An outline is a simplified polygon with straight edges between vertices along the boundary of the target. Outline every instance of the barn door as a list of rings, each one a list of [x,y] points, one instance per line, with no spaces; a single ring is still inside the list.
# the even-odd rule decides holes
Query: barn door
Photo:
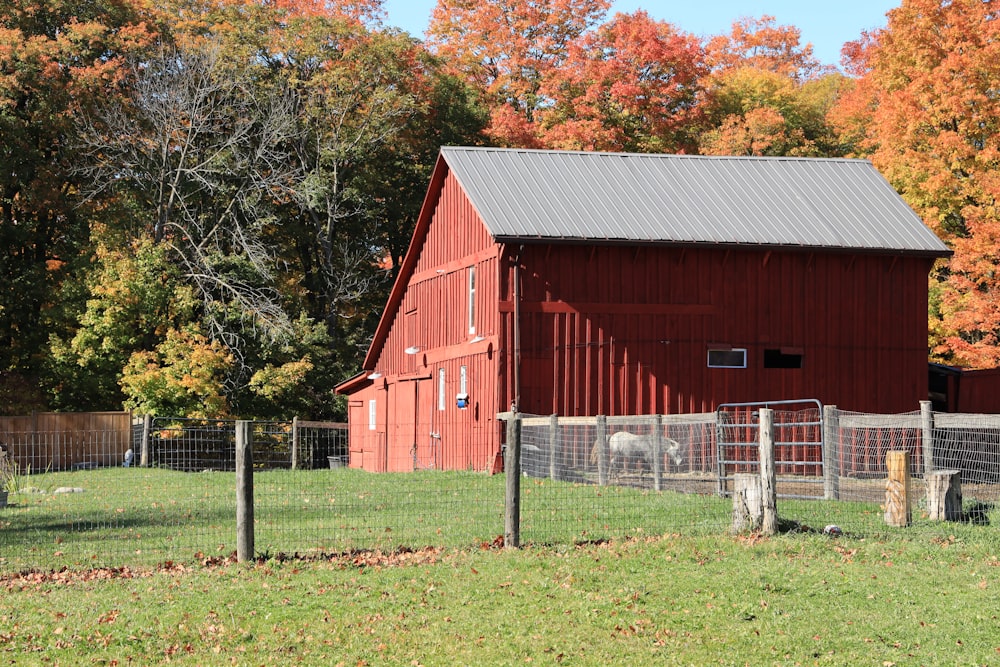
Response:
[[[415,414],[412,452],[413,456],[413,470],[436,468],[436,435],[433,431],[434,385],[430,378],[422,378],[413,382],[414,392],[414,410]]]

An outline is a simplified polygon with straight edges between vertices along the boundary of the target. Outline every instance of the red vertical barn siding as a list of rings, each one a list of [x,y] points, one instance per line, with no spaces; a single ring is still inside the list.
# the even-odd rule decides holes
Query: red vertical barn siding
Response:
[[[887,412],[910,411],[927,396],[926,359],[926,281],[929,259],[826,252],[806,252],[730,249],[607,246],[531,245],[521,250],[521,411],[540,414],[631,414],[703,412],[723,403],[812,397],[848,409]],[[712,343],[747,349],[747,369],[707,368],[707,350]],[[765,349],[802,352],[802,369],[764,368]],[[501,307],[509,327],[513,327],[513,289],[504,286]],[[506,262],[506,281],[513,279],[512,262]]]
[[[374,471],[405,471],[428,468],[490,469],[499,448],[499,427],[497,421],[499,357],[498,249],[452,175],[445,177],[424,236],[408,250],[415,258],[398,310],[393,314],[384,343],[372,365],[380,375],[369,388],[354,392],[351,399],[373,396],[384,419],[375,433],[368,432],[367,403],[362,424],[350,423],[352,442],[356,436],[364,444],[356,457],[352,443],[351,465]],[[470,333],[468,317],[469,267],[476,267],[475,333]],[[459,391],[460,367],[465,365],[470,406],[462,409],[455,404]],[[445,392],[442,400],[439,373],[444,368]],[[406,354],[406,348],[418,348],[417,354]],[[472,343],[473,336],[484,338]]]

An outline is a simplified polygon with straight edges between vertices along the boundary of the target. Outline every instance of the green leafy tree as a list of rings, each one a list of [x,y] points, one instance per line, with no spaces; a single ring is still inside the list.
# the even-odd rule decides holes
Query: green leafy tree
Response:
[[[53,334],[50,341],[50,359],[47,372],[51,404],[58,409],[75,410],[112,410],[121,408],[123,397],[119,385],[123,369],[132,354],[153,349],[164,341],[168,331],[188,324],[194,319],[198,302],[193,290],[182,283],[180,267],[174,262],[167,246],[147,240],[136,241],[123,248],[113,250],[102,244],[97,245],[94,270],[88,275],[86,289],[88,298],[71,337],[65,338]]]

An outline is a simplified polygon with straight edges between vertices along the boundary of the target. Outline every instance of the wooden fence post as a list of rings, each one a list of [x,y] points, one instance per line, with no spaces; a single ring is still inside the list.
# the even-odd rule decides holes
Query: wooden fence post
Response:
[[[775,471],[773,410],[768,408],[760,408],[759,439],[759,457],[761,482],[762,514],[761,532],[765,535],[773,535],[777,533],[776,480]]]
[[[241,420],[236,422],[236,519],[237,541],[237,560],[241,562],[252,560],[254,556],[254,501],[253,482],[252,421]]]
[[[886,453],[886,464],[888,472],[884,519],[889,526],[903,527],[910,525],[912,518],[910,504],[910,472],[909,468],[910,458],[908,451],[893,450]]]
[[[521,467],[521,433],[522,429],[521,418],[517,412],[511,412],[507,425],[506,455],[504,465],[506,480],[505,507],[505,523],[504,544],[505,548],[518,548],[520,543],[520,489]]]
[[[552,414],[550,417],[549,430],[549,476],[551,480],[559,480],[558,459],[558,446],[559,442],[558,435],[559,431],[558,418],[558,414]]]
[[[932,405],[932,401],[920,401],[922,437],[922,446],[923,468],[925,474],[932,472],[934,469],[934,460],[933,425],[934,419]]]
[[[152,415],[146,414],[143,418],[142,440],[140,448],[140,467],[149,467],[150,463],[150,447],[151,435]]]
[[[291,470],[298,470],[299,446],[299,434],[298,423],[299,419],[296,415],[292,421],[291,448]]]
[[[597,453],[598,483],[601,487],[608,485],[609,471],[609,452],[607,434],[607,423],[606,416],[599,414],[596,418],[596,435],[595,448]]]
[[[663,445],[662,415],[657,414],[654,421],[655,435],[653,443],[653,458],[652,463],[653,485],[655,491],[662,491]]]
[[[828,405],[823,407],[823,446],[822,450],[824,477],[824,499],[829,500],[839,500],[839,487],[840,465],[839,454],[840,450],[839,443],[840,434],[839,419],[839,413],[835,405]]]

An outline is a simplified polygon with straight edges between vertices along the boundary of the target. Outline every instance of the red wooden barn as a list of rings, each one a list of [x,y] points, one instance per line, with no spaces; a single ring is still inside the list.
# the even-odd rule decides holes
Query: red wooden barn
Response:
[[[495,417],[515,404],[522,413],[574,415],[710,412],[720,403],[811,398],[846,409],[880,412],[910,411],[928,396],[927,349],[927,275],[933,261],[949,251],[867,161],[839,159],[713,157],[449,147],[441,150],[411,244],[360,373],[337,388],[349,396],[350,465],[378,472],[430,468],[490,470],[500,449],[502,425]]]

